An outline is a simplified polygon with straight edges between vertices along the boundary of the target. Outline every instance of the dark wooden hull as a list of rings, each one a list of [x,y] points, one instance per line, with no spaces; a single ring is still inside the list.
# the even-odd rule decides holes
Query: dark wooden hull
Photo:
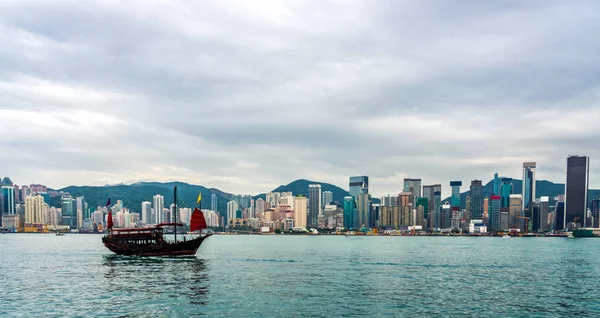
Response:
[[[177,242],[178,243],[170,243],[166,242],[149,244],[128,244],[117,238],[112,238],[106,236],[102,238],[104,245],[110,250],[118,255],[137,256],[191,256],[195,255],[202,242],[211,235],[201,236],[190,240]]]

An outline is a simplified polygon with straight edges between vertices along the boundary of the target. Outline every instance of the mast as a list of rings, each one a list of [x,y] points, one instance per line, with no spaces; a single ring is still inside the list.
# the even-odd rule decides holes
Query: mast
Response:
[[[174,233],[175,243],[177,243],[177,186],[175,186],[174,189],[174,215],[175,213],[174,222]]]

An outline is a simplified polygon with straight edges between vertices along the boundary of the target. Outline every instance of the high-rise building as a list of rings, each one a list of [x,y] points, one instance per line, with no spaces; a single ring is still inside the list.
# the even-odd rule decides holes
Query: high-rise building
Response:
[[[541,231],[545,231],[550,229],[549,214],[549,196],[543,196],[535,200],[532,211],[533,212],[531,218],[532,229],[534,232]]]
[[[441,222],[440,228],[446,229],[452,227],[452,209],[451,205],[447,202],[443,202],[445,203],[441,206],[441,218],[440,224]]]
[[[435,214],[434,205],[434,201],[435,185],[423,185],[423,197],[428,199],[428,209],[427,209],[430,215],[434,215]],[[433,224],[435,222],[432,217],[428,216],[427,219],[428,223],[427,221],[428,226],[426,227],[434,227]]]
[[[415,208],[415,204],[414,200],[415,196],[410,192],[401,192],[398,196],[399,215],[399,220],[394,220],[394,223],[400,226],[412,226],[414,222],[413,213],[413,209]]]
[[[488,214],[488,225],[490,233],[494,233],[492,232],[501,230],[501,197],[498,195],[492,195],[490,198],[490,204]]]
[[[425,219],[427,219],[429,214],[429,199],[426,197],[421,197],[417,199],[416,203],[417,209],[417,214],[415,222],[414,220],[414,225],[421,225],[425,230],[426,226]]]
[[[563,201],[557,201],[556,205],[555,206],[554,221],[554,225],[553,229],[556,231],[561,231],[565,229],[565,202]]]
[[[471,210],[467,212],[471,215],[470,216],[469,220],[482,220],[483,218],[484,199],[483,194],[483,186],[481,180],[472,180],[470,188],[470,196],[471,200],[470,209]]]
[[[523,199],[523,205],[522,209],[524,212],[525,216],[532,218],[532,207],[535,202],[536,196],[536,177],[535,179],[536,162],[524,162],[523,165],[522,193]]]
[[[61,199],[62,224],[63,225],[68,225],[72,229],[77,229],[77,219],[76,200],[68,194],[64,194]]]
[[[397,205],[396,201],[397,197],[391,196],[388,193],[388,195],[381,198],[381,206],[397,206]]]
[[[323,191],[322,194],[322,202],[323,206],[331,204],[333,201],[333,193],[330,191]]]
[[[450,204],[451,204],[452,216],[454,219],[454,215],[459,213],[461,204],[460,188],[462,185],[462,181],[450,181],[451,191],[451,200]],[[456,224],[452,224],[452,227],[455,228],[454,225]]]
[[[373,227],[374,225],[370,223],[371,215],[371,196],[368,194],[364,194],[362,193],[357,195],[357,203],[358,217],[357,228],[362,228],[363,226],[368,227]]]
[[[493,194],[496,195],[500,195],[499,188],[500,190],[500,180],[498,174],[499,173],[495,173],[494,175],[493,184]]]
[[[14,187],[11,185],[3,185],[2,188],[3,202],[3,213],[7,215],[14,215],[15,213],[15,198]],[[6,177],[5,180],[7,179]]]
[[[357,195],[360,194],[365,194],[369,193],[369,180],[368,176],[353,176],[349,178],[349,191],[350,195],[354,197],[355,201],[357,200]]]
[[[592,208],[591,210],[593,219],[593,223],[592,227],[595,228],[600,228],[600,198],[597,198],[592,200]]]
[[[310,184],[309,186],[308,201],[309,199],[308,206],[308,227],[317,228],[318,226],[318,216],[322,214],[322,206],[321,199],[322,201],[321,188],[321,184]]]
[[[504,208],[508,208],[510,205],[510,195],[513,194],[512,178],[502,178],[501,189],[500,187],[501,205],[501,209]]]
[[[35,196],[30,196],[26,198],[25,203],[25,223],[30,224],[45,224],[43,212],[44,212],[44,198],[40,195]]]
[[[524,232],[525,228],[525,221],[520,217],[523,217],[522,202],[522,194],[511,194],[509,200],[509,228],[517,228]]]
[[[151,224],[152,216],[152,206],[151,202],[147,201],[143,201],[141,205],[141,212],[142,222],[145,224]]]
[[[431,228],[442,228],[441,225],[442,221],[441,220],[442,216],[441,203],[441,185],[437,184],[439,185],[434,185],[434,206],[433,204],[434,209],[430,212],[430,215],[433,215],[433,219],[432,217],[433,222],[431,226],[433,227]]]
[[[164,206],[164,198],[162,195],[156,194],[153,198],[153,204],[154,214],[152,217],[151,224],[158,224],[164,222],[164,212],[163,214]]]
[[[354,227],[354,223],[353,214],[355,207],[354,201],[354,197],[352,196],[345,196],[343,205],[344,211],[344,227],[347,229],[353,229]]]
[[[567,159],[567,175],[565,187],[565,216],[564,220],[565,224],[559,225],[566,229],[570,223],[573,223],[572,227],[586,227],[587,200],[589,176],[589,157],[585,156],[569,156]]]
[[[226,222],[229,223],[229,220],[233,219],[237,217],[237,214],[236,214],[239,208],[238,202],[233,200],[232,200],[227,203],[227,218]]]
[[[307,207],[308,205],[307,198],[303,196],[298,196],[294,198],[294,227],[305,228],[307,227]]]
[[[413,197],[413,202],[416,202],[417,198],[423,197],[422,196],[421,183],[421,179],[404,178],[404,186],[403,191],[405,192],[409,192],[413,193],[414,199]]]
[[[260,215],[264,214],[265,210],[265,200],[264,200],[261,198],[260,198],[255,201],[255,209],[256,215]],[[294,223],[297,227],[297,223],[295,222]]]
[[[218,206],[217,195],[213,193],[212,195],[211,193],[211,210],[216,213],[218,213]]]

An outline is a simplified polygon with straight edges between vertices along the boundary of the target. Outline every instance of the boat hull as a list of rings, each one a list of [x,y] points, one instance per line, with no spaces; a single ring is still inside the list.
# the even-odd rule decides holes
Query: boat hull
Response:
[[[181,256],[194,256],[201,244],[210,236],[210,235],[201,236],[190,240],[173,243],[168,242],[148,244],[129,244],[117,238],[103,237],[103,242],[106,247],[117,255],[138,256],[144,257],[155,256],[168,256],[172,257]]]

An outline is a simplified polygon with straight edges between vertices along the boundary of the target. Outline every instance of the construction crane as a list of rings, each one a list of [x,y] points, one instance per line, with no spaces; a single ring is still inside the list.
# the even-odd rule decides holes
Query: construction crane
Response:
[[[525,225],[525,234],[529,233],[528,232],[529,224],[529,217],[523,216],[516,216],[517,219],[525,219],[526,224]]]

